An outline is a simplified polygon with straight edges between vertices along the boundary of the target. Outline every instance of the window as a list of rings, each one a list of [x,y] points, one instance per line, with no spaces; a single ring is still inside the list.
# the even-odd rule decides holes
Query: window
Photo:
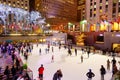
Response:
[[[100,9],[102,9],[102,6],[100,6]]]
[[[100,3],[102,3],[102,0],[100,0]]]
[[[92,4],[93,3],[89,4],[92,5]]]
[[[6,0],[3,0],[3,2],[6,2]]]
[[[94,8],[94,11],[96,11],[96,8]]]
[[[113,14],[116,13],[116,8],[113,8]]]
[[[94,5],[96,5],[96,2],[94,2]]]
[[[108,8],[108,5],[106,5],[106,8]]]
[[[97,14],[94,14],[94,18],[96,15]]]
[[[11,3],[11,1],[8,1],[8,3]]]
[[[120,2],[118,4],[120,7]]]
[[[92,17],[92,12],[90,12],[90,17]]]
[[[120,8],[118,8],[118,12],[120,12]]]
[[[113,7],[117,6],[116,5],[116,3],[113,3]]]

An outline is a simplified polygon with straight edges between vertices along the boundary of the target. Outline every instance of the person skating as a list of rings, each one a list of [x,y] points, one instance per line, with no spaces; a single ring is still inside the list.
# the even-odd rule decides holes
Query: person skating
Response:
[[[104,76],[106,73],[106,71],[103,65],[101,65],[100,72],[101,76],[101,80],[104,80]]]
[[[87,71],[86,77],[87,75],[88,79],[88,80],[92,80],[92,77],[96,76],[95,75],[90,68],[88,73]]]
[[[43,80],[43,76],[44,68],[42,63],[40,68],[39,66],[38,72],[39,70],[39,79],[42,80]]]
[[[61,79],[63,75],[60,69],[58,71],[57,69],[57,73],[56,71],[53,77],[53,80],[61,80]]]
[[[52,55],[51,62],[54,62],[54,55]]]
[[[114,57],[113,56],[112,62],[112,66],[116,65],[116,61]]]
[[[52,52],[54,52],[54,49],[52,45]]]
[[[107,70],[110,70],[110,62],[108,58],[107,63]]]
[[[83,63],[83,55],[81,55],[81,63]]]
[[[77,57],[77,49],[75,47],[75,54]]]
[[[39,50],[39,54],[41,55],[41,47]]]

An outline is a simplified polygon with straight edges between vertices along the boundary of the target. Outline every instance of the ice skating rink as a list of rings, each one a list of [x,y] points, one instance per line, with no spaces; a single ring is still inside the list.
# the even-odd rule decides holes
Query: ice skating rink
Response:
[[[107,56],[99,54],[96,54],[90,53],[89,59],[87,55],[87,54],[84,53],[83,56],[84,60],[83,58],[83,63],[81,63],[81,58],[80,58],[82,54],[81,50],[77,50],[78,54],[76,57],[73,49],[72,54],[72,56],[68,56],[68,52],[67,52],[68,50],[63,48],[63,46],[59,51],[59,47],[57,46],[53,46],[54,50],[54,52],[52,52],[51,46],[50,49],[49,53],[46,54],[45,50],[47,47],[48,46],[44,44],[40,44],[39,43],[38,48],[35,43],[34,46],[34,47],[31,55],[30,53],[28,59],[27,63],[29,67],[33,72],[33,79],[38,80],[39,80],[38,77],[38,68],[39,68],[41,64],[43,64],[45,69],[44,72],[44,79],[42,80],[52,80],[52,78],[55,72],[59,69],[61,69],[61,70],[63,74],[63,76],[61,80],[87,80],[86,74],[90,68],[93,71],[95,75],[92,80],[101,80],[100,71],[101,65],[102,65],[106,68],[107,60],[108,58],[111,62],[112,58],[112,57]],[[109,72],[107,69],[106,70],[107,72],[105,76],[105,80],[111,80],[112,72],[111,68],[112,64],[111,63],[110,70]],[[116,57],[115,59],[117,60],[117,66],[119,70],[120,66],[118,63],[118,59],[120,62],[120,58]],[[52,56],[53,54],[54,56],[54,62],[51,62]],[[40,55],[39,52],[39,48],[41,48],[42,53]],[[21,56],[24,63],[25,63],[25,61],[23,57]]]

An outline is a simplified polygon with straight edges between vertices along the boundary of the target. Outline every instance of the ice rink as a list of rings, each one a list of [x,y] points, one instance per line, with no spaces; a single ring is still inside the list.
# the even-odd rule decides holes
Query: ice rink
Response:
[[[29,67],[33,72],[33,79],[38,80],[39,80],[38,77],[38,68],[39,68],[41,64],[43,64],[45,69],[44,72],[44,79],[42,80],[52,80],[54,74],[58,69],[62,69],[61,70],[63,74],[63,76],[61,80],[87,80],[86,74],[90,68],[93,71],[95,75],[92,80],[101,80],[100,71],[101,65],[102,65],[106,68],[107,60],[108,58],[111,62],[112,58],[112,57],[107,56],[99,54],[96,54],[90,53],[89,59],[87,55],[87,54],[84,53],[83,55],[84,59],[83,58],[83,63],[81,63],[81,58],[80,58],[82,54],[81,50],[77,50],[78,54],[76,57],[73,49],[72,54],[72,56],[68,56],[68,54],[67,49],[64,49],[63,47],[59,50],[58,46],[52,46],[54,47],[54,51],[53,53],[50,46],[50,50],[49,53],[46,54],[45,50],[47,47],[47,45],[41,44],[38,45],[38,48],[35,43],[33,50],[31,55],[30,53],[28,59],[27,63]],[[105,80],[111,80],[112,72],[112,71],[110,68],[110,71],[109,71],[106,69],[107,72],[105,76]],[[117,60],[117,66],[119,70],[120,66],[118,63],[118,59],[120,62],[120,58],[116,57],[115,59]],[[54,55],[54,62],[51,62],[52,55]],[[41,54],[40,56],[39,52],[39,48],[41,48],[42,53]],[[25,61],[22,56],[23,62],[25,62]],[[111,68],[111,66],[109,67]]]

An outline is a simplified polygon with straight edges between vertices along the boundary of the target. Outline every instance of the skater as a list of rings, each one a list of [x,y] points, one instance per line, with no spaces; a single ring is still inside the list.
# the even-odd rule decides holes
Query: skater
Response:
[[[81,63],[83,63],[83,56],[81,54]]]
[[[82,55],[84,53],[84,49],[82,47],[81,51],[82,49]]]
[[[77,49],[75,47],[75,54],[77,57]]]
[[[52,52],[54,52],[54,49],[52,45]]]
[[[107,63],[107,70],[110,70],[110,62],[108,58]]]
[[[61,46],[59,46],[59,51],[61,48]]]
[[[112,71],[112,76],[114,76],[114,73],[115,75],[118,71],[118,70],[116,65],[114,65]]]
[[[70,49],[69,48],[68,51],[68,55],[70,55],[71,57],[72,53]]]
[[[53,80],[61,80],[61,78],[63,75],[60,69],[58,70],[57,71],[54,75],[53,78]]]
[[[87,75],[88,79],[88,80],[92,80],[92,77],[96,76],[95,75],[90,68],[88,73],[87,71],[86,77]]]
[[[39,66],[38,72],[39,70],[39,79],[42,80],[43,80],[43,74],[44,68],[42,63],[40,68]]]
[[[116,61],[114,57],[113,56],[112,62],[112,66],[116,65]]]
[[[106,71],[103,65],[102,64],[100,70],[101,76],[101,80],[104,80],[104,76],[106,73]]]
[[[54,55],[52,55],[51,62],[54,62]]]
[[[87,54],[88,54],[88,58],[89,58],[90,50],[91,49],[88,49]]]
[[[39,54],[41,55],[41,47],[39,50]]]

